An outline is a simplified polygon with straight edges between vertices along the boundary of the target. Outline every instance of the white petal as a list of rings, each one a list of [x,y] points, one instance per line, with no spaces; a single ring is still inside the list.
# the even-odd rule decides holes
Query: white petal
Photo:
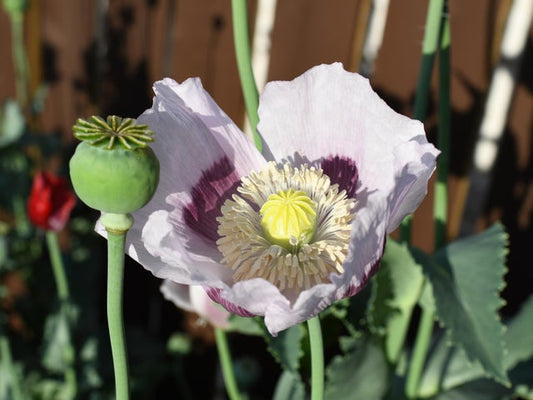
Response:
[[[191,303],[197,313],[206,320],[216,327],[225,328],[229,327],[229,322],[228,320],[230,313],[220,306],[220,305],[213,302],[206,293],[204,289],[200,286],[193,285],[189,287],[190,293]]]
[[[153,106],[138,118],[138,123],[148,124],[155,133],[155,141],[151,146],[160,162],[160,182],[152,199],[145,207],[133,213],[135,223],[128,233],[126,247],[130,255],[158,277],[171,279],[184,283],[189,283],[196,279],[201,283],[212,282],[215,277],[226,278],[227,270],[211,259],[214,244],[209,245],[194,232],[184,229],[179,236],[167,219],[170,213],[180,214],[185,201],[193,201],[190,192],[198,183],[205,172],[222,160],[228,160],[235,176],[239,177],[248,174],[251,169],[260,169],[266,162],[250,141],[215,103],[202,87],[199,79],[189,79],[181,85],[168,78],[154,84],[155,96]],[[194,268],[199,265],[206,266],[199,274]],[[190,246],[198,251],[191,253]],[[224,271],[220,277],[217,271]],[[98,229],[99,233],[103,234],[103,229]]]
[[[192,305],[190,296],[189,285],[180,284],[173,282],[169,280],[164,280],[161,286],[160,285],[160,290],[166,300],[173,302],[176,306],[184,310],[191,312],[195,311]]]
[[[329,65],[321,65],[313,68],[291,82],[272,82],[267,85],[262,95],[259,110],[260,118],[259,129],[266,143],[267,153],[271,153],[276,160],[291,159],[298,155],[311,162],[318,161],[325,157],[342,156],[354,161],[359,175],[358,190],[379,191],[388,198],[389,215],[382,216],[391,220],[388,231],[394,230],[404,216],[414,211],[425,194],[428,180],[435,167],[435,159],[439,152],[427,141],[422,123],[396,113],[373,91],[367,79],[357,74],[345,71],[340,63]]]

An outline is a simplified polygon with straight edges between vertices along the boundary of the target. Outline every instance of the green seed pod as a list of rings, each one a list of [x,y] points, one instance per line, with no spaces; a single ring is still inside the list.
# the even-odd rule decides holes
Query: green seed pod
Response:
[[[159,179],[159,163],[157,158],[146,142],[153,141],[153,132],[145,125],[136,125],[133,119],[109,116],[106,121],[99,117],[92,116],[88,122],[79,118],[73,129],[76,137],[82,140],[70,161],[70,175],[74,189],[81,200],[90,207],[107,213],[124,214],[132,212],[144,206],[152,197],[157,187]]]

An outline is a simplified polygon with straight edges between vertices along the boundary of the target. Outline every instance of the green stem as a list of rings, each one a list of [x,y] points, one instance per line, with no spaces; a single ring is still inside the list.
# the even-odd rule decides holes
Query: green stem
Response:
[[[425,120],[427,109],[428,99],[435,54],[438,48],[441,17],[443,8],[444,0],[431,0],[428,7],[423,44],[421,64],[414,104],[413,117],[421,121]],[[400,229],[400,241],[410,243],[411,239],[411,215],[402,222]]]
[[[108,271],[107,294],[107,308],[108,324],[115,377],[115,386],[116,400],[129,400],[128,366],[125,339],[123,320],[123,310],[122,306],[124,265],[125,253],[125,243],[127,230],[133,225],[133,219],[130,215],[118,214],[104,214],[100,221],[106,228],[108,235]]]
[[[258,111],[259,99],[258,91],[256,86],[252,67],[249,37],[247,5],[246,0],[232,0],[232,11],[234,40],[238,70],[244,97],[245,105],[253,134],[254,143],[258,150],[262,152],[262,144],[261,139],[257,131],[257,125],[259,121]]]
[[[411,359],[406,384],[406,395],[408,399],[412,399],[416,398],[420,379],[424,366],[434,324],[434,312],[424,308],[422,314],[421,320],[418,329],[416,340]]]
[[[442,152],[438,160],[437,173],[437,182],[435,190],[435,205],[434,209],[435,227],[435,250],[445,246],[446,240],[447,206],[448,196],[447,188],[450,121],[450,26],[447,14],[447,6],[445,2],[442,6],[442,24],[440,33],[439,70],[439,120],[438,124],[439,140],[439,147]],[[420,379],[426,359],[435,320],[435,311],[431,308],[424,308],[422,314],[406,384],[406,394],[408,398],[416,398]]]
[[[441,37],[441,45],[439,55],[439,93],[438,148],[442,151],[437,161],[437,181],[435,189],[434,217],[435,219],[435,249],[437,250],[444,246],[446,242],[447,209],[448,203],[448,187],[447,183],[448,179],[449,160],[450,124],[451,113],[450,106],[450,29],[449,20],[444,12]]]
[[[315,316],[307,321],[309,334],[311,354],[311,400],[322,400],[324,397],[324,365],[323,344],[322,335],[319,316]]]
[[[232,365],[231,356],[225,331],[220,328],[216,327],[214,329],[216,341],[217,348],[221,365],[223,375],[226,389],[228,396],[231,400],[240,400],[241,398],[235,378]]]
[[[46,240],[50,259],[55,281],[59,300],[61,304],[61,307],[65,307],[70,299],[69,288],[61,253],[56,232],[52,231],[46,231]],[[64,350],[65,358],[69,366],[65,372],[65,379],[71,398],[75,398],[77,393],[77,379],[74,367],[75,355],[75,350],[70,340],[69,341],[68,345]],[[68,312],[68,310],[62,309],[61,312]]]
[[[13,364],[9,340],[4,334],[0,332],[0,358],[4,371],[8,376],[3,377],[8,380],[8,385],[6,385],[12,389],[7,393],[7,398],[10,398],[14,400],[23,400],[22,392],[16,370]],[[0,330],[2,329],[0,326]]]

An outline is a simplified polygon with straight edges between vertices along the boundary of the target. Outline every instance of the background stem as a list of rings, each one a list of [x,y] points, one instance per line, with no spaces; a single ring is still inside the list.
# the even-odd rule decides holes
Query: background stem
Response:
[[[257,125],[259,121],[258,113],[259,97],[253,73],[249,37],[247,6],[246,0],[232,0],[233,33],[237,63],[245,105],[250,123],[253,133],[254,144],[259,151],[262,151],[262,144],[261,139],[257,131]]]
[[[435,189],[434,221],[435,225],[435,251],[446,245],[447,206],[448,200],[448,192],[447,188],[448,172],[450,120],[450,27],[446,2],[442,6],[442,26],[440,32],[439,71],[439,98],[438,147],[442,150],[437,162],[437,181]],[[408,398],[416,398],[420,379],[428,352],[435,316],[434,308],[423,308],[421,320],[417,334],[406,385],[406,394]]]
[[[406,383],[406,395],[408,399],[413,399],[417,397],[419,382],[423,369],[430,342],[434,321],[434,312],[423,309],[422,316],[419,325],[415,344],[411,358],[409,370]]]
[[[231,356],[226,335],[224,331],[220,328],[214,327],[217,349],[220,361],[225,385],[228,396],[231,400],[240,400],[240,396],[233,369],[232,363]]]
[[[429,4],[426,21],[425,30],[423,41],[422,57],[415,98],[413,114],[414,118],[423,122],[426,116],[429,94],[435,54],[438,48],[441,17],[444,0],[431,0]],[[400,228],[400,241],[410,243],[411,239],[411,225],[412,217],[409,216],[404,219]]]
[[[307,321],[309,334],[311,354],[311,400],[321,400],[324,396],[324,365],[323,344],[322,335],[319,316],[315,316]]]
[[[46,231],[46,240],[50,259],[54,276],[57,289],[58,297],[61,302],[65,301],[69,299],[69,292],[68,281],[65,272],[56,232],[52,231]]]
[[[24,13],[14,13],[10,15],[12,40],[13,66],[14,64],[16,95],[18,104],[23,108],[28,104],[28,66],[24,40]]]

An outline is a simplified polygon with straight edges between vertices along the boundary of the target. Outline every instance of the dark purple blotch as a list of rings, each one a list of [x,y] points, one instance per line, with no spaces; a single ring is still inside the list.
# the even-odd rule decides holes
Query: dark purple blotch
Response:
[[[358,171],[354,160],[343,156],[332,156],[322,159],[320,167],[323,171],[330,179],[333,184],[338,184],[340,190],[345,190],[349,198],[355,198],[355,194],[357,189],[358,177]]]
[[[217,232],[218,228],[218,223],[216,219],[221,215],[221,208],[225,201],[230,198],[235,192],[240,183],[240,176],[238,175],[232,162],[226,156],[213,164],[209,169],[205,170],[196,185],[192,188],[191,193],[192,201],[183,210],[183,218],[188,227],[202,236],[211,241],[216,241],[219,237]]]

